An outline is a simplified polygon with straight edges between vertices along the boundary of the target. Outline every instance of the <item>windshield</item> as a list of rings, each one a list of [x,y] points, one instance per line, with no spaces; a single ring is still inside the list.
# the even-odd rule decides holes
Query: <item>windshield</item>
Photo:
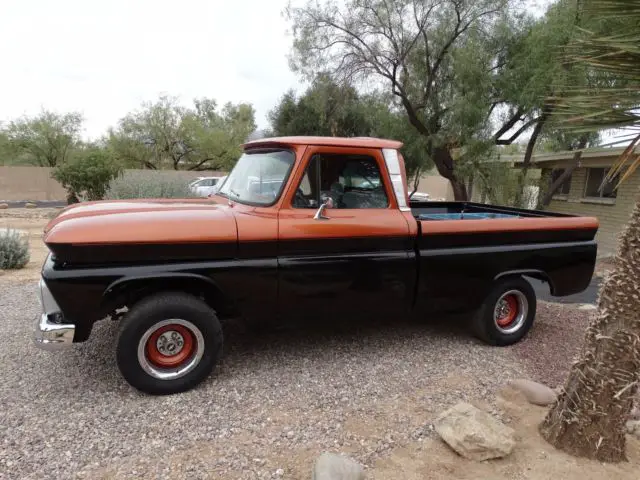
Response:
[[[217,193],[240,203],[266,206],[276,202],[281,192],[283,186],[294,163],[295,157],[293,152],[286,150],[258,150],[244,152]]]

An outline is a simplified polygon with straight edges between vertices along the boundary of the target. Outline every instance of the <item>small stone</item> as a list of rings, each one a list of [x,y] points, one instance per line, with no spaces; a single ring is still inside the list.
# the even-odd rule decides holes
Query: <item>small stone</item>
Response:
[[[284,470],[281,468],[280,468],[275,471],[275,475],[278,477],[282,477],[284,474]]]
[[[473,460],[480,461],[507,456],[512,452],[515,445],[515,431],[487,413],[468,403],[461,402],[438,416],[435,423],[435,429],[442,439],[455,451],[463,457]]]
[[[24,208],[28,208],[30,209],[37,208],[37,204],[36,203],[28,202],[24,204]]]
[[[364,470],[362,466],[354,460],[349,457],[327,452],[325,452],[318,457],[315,463],[313,470],[312,480],[364,480]]]
[[[296,434],[292,431],[288,431],[286,435],[288,437],[286,438],[292,439],[295,435]]]
[[[557,393],[549,387],[540,383],[525,379],[516,379],[511,382],[510,386],[524,394],[524,395],[531,404],[542,406],[548,406],[555,402],[557,398]]]
[[[8,209],[9,207],[10,206],[6,203],[0,203],[0,209]]]
[[[635,436],[640,438],[640,421],[638,420],[630,420],[626,422],[626,429],[628,434],[630,434],[635,435]]]
[[[580,304],[578,308],[580,310],[594,310],[597,308],[596,305],[590,303],[586,303],[584,304]]]

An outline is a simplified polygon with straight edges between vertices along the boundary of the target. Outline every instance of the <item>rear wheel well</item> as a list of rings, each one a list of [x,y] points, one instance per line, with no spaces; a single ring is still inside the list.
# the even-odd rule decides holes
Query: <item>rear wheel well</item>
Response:
[[[494,278],[494,282],[510,277],[519,277],[523,278],[527,280],[532,279],[538,280],[548,285],[550,295],[554,295],[555,288],[553,283],[551,279],[548,274],[542,271],[536,270],[523,270],[519,271],[506,272],[501,274]]]
[[[201,299],[216,312],[220,320],[238,315],[231,302],[220,290],[217,286],[206,280],[195,277],[166,277],[164,278],[154,278],[132,279],[118,284],[106,291],[102,302],[107,310],[115,313],[125,307],[129,309],[140,300],[149,296],[162,292],[181,292],[189,294]]]

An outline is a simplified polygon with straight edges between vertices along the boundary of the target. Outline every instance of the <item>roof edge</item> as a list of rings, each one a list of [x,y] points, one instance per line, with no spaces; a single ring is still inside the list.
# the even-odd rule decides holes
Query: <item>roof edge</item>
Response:
[[[243,149],[265,146],[311,145],[360,148],[387,148],[399,150],[403,146],[403,142],[396,140],[387,139],[372,137],[340,137],[318,136],[286,136],[282,137],[271,137],[258,139],[246,142],[242,145]]]

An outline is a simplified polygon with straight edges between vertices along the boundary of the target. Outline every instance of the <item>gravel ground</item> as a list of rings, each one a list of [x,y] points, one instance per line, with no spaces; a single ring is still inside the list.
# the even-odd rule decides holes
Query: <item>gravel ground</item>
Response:
[[[536,374],[524,364],[532,362],[543,371],[550,350],[560,350],[554,338],[559,331],[548,322],[557,322],[554,307],[543,307],[530,340],[515,347],[493,348],[480,344],[450,322],[425,325],[398,321],[343,327],[339,333],[313,329],[265,333],[229,334],[222,366],[196,390],[168,397],[151,397],[136,392],[121,379],[112,357],[117,325],[110,322],[97,324],[90,341],[63,352],[42,352],[31,343],[33,319],[38,312],[35,284],[13,284],[0,278],[4,349],[0,347],[0,478],[221,478],[244,479],[279,478],[309,478],[313,459],[324,450],[344,451],[367,465],[394,448],[432,435],[431,421],[443,408],[462,400],[491,399],[497,387],[517,376]],[[555,357],[566,371],[569,359],[565,352]],[[587,313],[563,307],[563,315],[583,316]],[[564,339],[576,332],[569,328],[561,331]],[[578,321],[565,324],[583,328]]]

